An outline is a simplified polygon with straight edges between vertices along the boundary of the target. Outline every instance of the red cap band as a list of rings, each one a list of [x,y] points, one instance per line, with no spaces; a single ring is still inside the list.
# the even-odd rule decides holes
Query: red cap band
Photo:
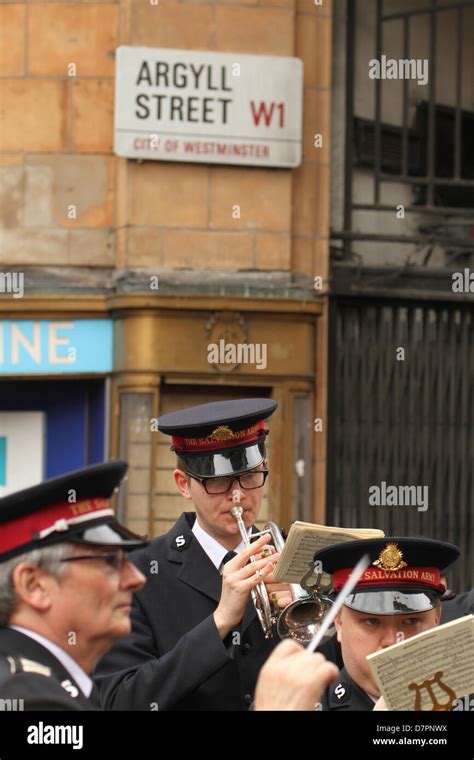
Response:
[[[440,572],[438,568],[417,566],[418,567],[406,567],[402,569],[394,571],[389,571],[373,567],[367,569],[361,577],[357,584],[356,589],[361,590],[365,588],[378,588],[382,589],[394,583],[398,586],[408,585],[407,586],[421,585],[429,587],[434,590],[439,591],[444,588],[440,582]],[[333,589],[336,593],[340,591],[346,581],[352,572],[354,568],[344,568],[334,572],[333,577]]]
[[[93,519],[92,513],[107,510],[113,515],[109,500],[105,498],[95,498],[78,501],[74,503],[60,502],[1,525],[0,534],[0,554],[4,553],[45,537],[51,533],[58,531],[67,532],[70,526],[88,519]]]
[[[210,436],[198,438],[191,438],[172,436],[172,448],[177,452],[185,453],[192,452],[200,452],[205,453],[259,440],[264,430],[264,422],[261,421],[250,427],[240,431],[234,432],[227,425],[222,425],[216,428]]]

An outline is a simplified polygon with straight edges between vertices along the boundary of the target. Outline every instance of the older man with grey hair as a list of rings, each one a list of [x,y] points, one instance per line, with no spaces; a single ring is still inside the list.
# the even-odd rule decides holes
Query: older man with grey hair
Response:
[[[117,523],[109,500],[125,474],[128,466],[123,462],[111,462],[106,464],[90,467],[46,482],[0,499],[0,709],[67,710],[93,709],[95,705],[92,698],[93,684],[89,675],[98,659],[108,650],[115,639],[129,633],[132,593],[143,586],[146,578],[128,559],[126,551],[143,546],[144,540]]]

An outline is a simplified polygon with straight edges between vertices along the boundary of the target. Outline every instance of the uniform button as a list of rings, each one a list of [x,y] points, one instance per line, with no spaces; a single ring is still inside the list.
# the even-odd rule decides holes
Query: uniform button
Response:
[[[247,655],[250,651],[251,650],[251,646],[249,643],[245,643],[242,647],[242,653],[243,655]]]
[[[251,694],[246,694],[245,693],[244,698],[245,703],[249,705],[252,704],[253,699]]]

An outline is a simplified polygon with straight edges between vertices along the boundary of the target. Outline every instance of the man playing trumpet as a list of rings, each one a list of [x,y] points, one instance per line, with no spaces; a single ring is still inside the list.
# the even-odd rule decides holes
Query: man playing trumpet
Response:
[[[135,596],[132,611],[132,632],[113,647],[96,668],[95,676],[104,709],[136,710],[244,710],[253,702],[258,672],[278,641],[277,637],[266,639],[250,594],[262,582],[281,608],[291,601],[288,587],[272,579],[272,569],[278,554],[265,555],[261,552],[271,539],[268,535],[261,536],[250,547],[246,547],[234,515],[233,491],[239,488],[243,522],[248,530],[252,527],[259,513],[267,476],[264,421],[274,412],[277,404],[273,400],[257,398],[204,404],[162,416],[158,421],[160,431],[172,437],[172,447],[178,458],[174,479],[181,496],[193,503],[195,511],[183,513],[170,531],[133,555],[133,561],[147,578],[146,586]],[[248,562],[253,554],[257,561]]]

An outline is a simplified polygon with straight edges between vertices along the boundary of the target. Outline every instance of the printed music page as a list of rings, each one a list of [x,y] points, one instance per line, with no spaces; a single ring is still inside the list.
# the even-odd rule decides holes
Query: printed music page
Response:
[[[411,710],[434,711],[451,709],[455,700],[474,693],[474,615],[469,615],[424,632],[368,656],[367,659],[389,710]]]
[[[384,534],[381,530],[358,528],[341,528],[296,521],[291,527],[285,545],[273,574],[277,580],[288,583],[299,583],[302,578],[313,564],[313,557],[316,552],[328,546],[341,542],[358,539],[383,538]],[[327,583],[330,576],[323,574],[323,582]]]

